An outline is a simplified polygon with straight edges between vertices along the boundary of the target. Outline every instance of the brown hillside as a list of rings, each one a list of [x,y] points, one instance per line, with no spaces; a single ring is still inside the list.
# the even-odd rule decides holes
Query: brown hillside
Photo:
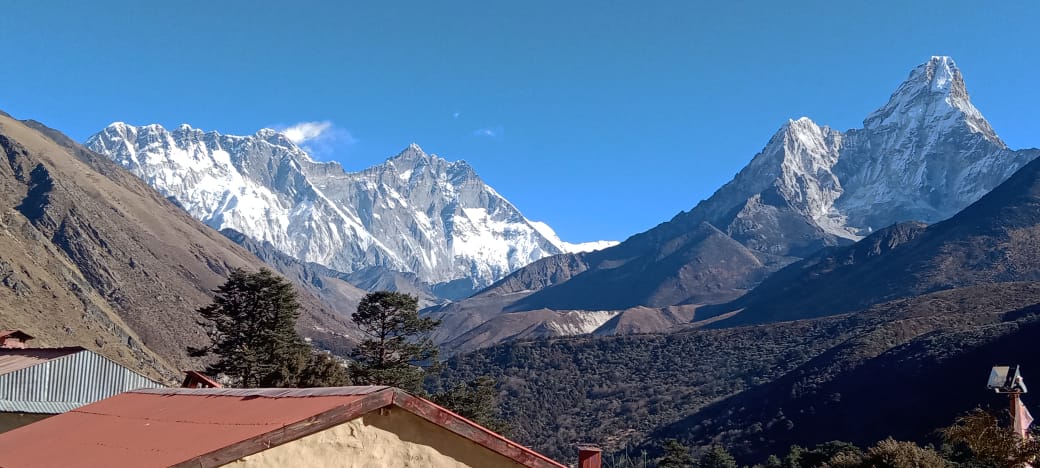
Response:
[[[56,132],[35,122],[20,122],[0,112],[0,327],[23,329],[39,338],[38,346],[85,346],[153,375],[173,376],[177,369],[198,366],[186,354],[186,347],[204,345],[205,339],[194,311],[211,300],[211,290],[223,282],[231,268],[259,269],[265,264],[215,231],[198,222],[129,173]],[[348,332],[347,322],[304,291],[301,298],[306,310],[300,327],[305,336],[332,345]]]

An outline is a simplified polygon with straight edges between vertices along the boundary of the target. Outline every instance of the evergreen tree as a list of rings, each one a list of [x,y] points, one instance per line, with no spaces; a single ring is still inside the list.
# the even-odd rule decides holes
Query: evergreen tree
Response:
[[[945,468],[950,466],[949,462],[945,460],[934,449],[921,447],[914,443],[898,441],[889,438],[879,442],[865,453],[843,452],[836,454],[826,466],[834,468]]]
[[[366,337],[352,353],[351,376],[356,383],[364,385],[386,385],[400,388],[414,394],[423,394],[422,384],[427,368],[437,366],[438,351],[428,336],[439,324],[438,320],[419,317],[417,298],[403,293],[382,291],[366,294],[351,317]]]
[[[501,434],[508,432],[508,425],[498,417],[498,393],[496,389],[496,383],[491,377],[481,376],[472,381],[458,384],[446,391],[433,395],[431,399],[436,403],[449,409],[491,430]]]
[[[713,445],[709,450],[702,455],[697,464],[697,468],[739,468],[733,456],[723,447],[719,445]]]
[[[204,349],[188,349],[194,356],[215,355],[217,359],[205,369],[213,375],[222,374],[231,380],[231,386],[250,388],[261,387],[330,386],[349,384],[345,369],[330,355],[314,353],[295,330],[295,325],[300,313],[296,293],[292,284],[266,269],[253,273],[235,268],[224,284],[218,288],[212,304],[198,310],[212,344]]]
[[[689,448],[675,439],[667,439],[664,446],[665,454],[663,458],[658,463],[658,468],[692,468],[694,465],[694,460],[690,453]]]
[[[852,443],[841,441],[832,441],[818,444],[814,449],[801,452],[801,458],[798,464],[803,468],[819,468],[828,466],[829,462],[837,458],[846,459],[858,459],[862,458],[863,452]]]
[[[327,353],[313,352],[306,366],[302,371],[297,382],[297,386],[303,388],[319,387],[342,386],[350,385],[351,381],[345,369],[338,359]]]
[[[999,467],[1018,467],[1036,463],[1040,456],[1040,439],[1034,435],[1024,440],[1011,427],[1010,422],[1001,423],[1000,418],[977,407],[975,410],[958,418],[954,424],[941,430],[946,441],[955,446],[966,447],[971,454],[971,462],[977,465]]]
[[[236,268],[225,283],[218,288],[212,304],[198,310],[212,342],[211,346],[202,350],[194,350],[194,354],[212,354],[218,357],[206,370],[212,374],[223,374],[232,380],[232,385],[249,388],[291,386],[307,363],[310,348],[295,331],[295,324],[299,314],[296,292],[290,283],[265,268],[253,274]]]
[[[796,445],[792,445],[789,450],[783,461],[784,468],[803,468],[801,464],[802,458],[805,450],[800,446]]]

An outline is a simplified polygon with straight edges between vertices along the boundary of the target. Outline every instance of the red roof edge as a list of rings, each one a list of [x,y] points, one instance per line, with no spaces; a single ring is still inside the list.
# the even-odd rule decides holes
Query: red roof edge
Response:
[[[395,406],[452,432],[481,446],[528,467],[539,468],[566,468],[568,467],[540,454],[428,400],[411,395],[399,389],[390,387],[363,396],[357,400],[275,430],[182,462],[173,467],[221,466],[268,449],[330,428],[381,408]]]
[[[179,463],[172,467],[199,467],[222,466],[244,457],[258,453],[268,449],[324,430],[354,419],[362,415],[391,404],[393,400],[393,393],[389,389],[365,395],[359,399],[275,430]]]

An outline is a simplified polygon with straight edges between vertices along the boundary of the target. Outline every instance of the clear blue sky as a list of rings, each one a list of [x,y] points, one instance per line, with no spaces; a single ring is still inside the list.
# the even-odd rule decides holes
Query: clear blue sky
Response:
[[[1040,36],[1040,2],[915,1],[673,2],[557,1],[272,2],[235,0],[154,2],[12,0],[4,3],[0,21],[0,108],[20,118],[35,118],[81,141],[111,122],[181,124],[233,134],[250,134],[263,127],[309,121],[331,121],[334,139],[313,143],[320,159],[335,159],[354,170],[378,163],[413,142],[450,160],[464,159],[530,218],[549,222],[565,240],[625,239],[692,207],[732,177],[788,118],[804,116],[839,129],[856,128],[870,111],[882,105],[911,69],[934,55],[952,55],[962,70],[974,102],[1012,148],[1040,146]]]

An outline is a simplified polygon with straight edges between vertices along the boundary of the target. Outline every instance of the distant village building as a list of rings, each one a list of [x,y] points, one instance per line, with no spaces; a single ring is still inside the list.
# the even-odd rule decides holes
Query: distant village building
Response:
[[[21,330],[0,330],[0,348],[5,349],[23,348],[27,347],[27,342],[34,338]]]
[[[149,389],[133,391],[0,435],[0,466],[29,468],[61,466],[98,467],[206,467],[223,466],[248,467],[302,466],[371,467],[532,467],[561,468],[565,466],[426,400],[391,387],[369,386],[304,389],[235,389],[207,388]]]
[[[128,390],[143,388],[159,388],[163,385],[93,352],[80,347],[52,348],[30,348],[27,343],[33,337],[18,330],[2,330],[0,334],[0,432],[8,431],[109,397]]]
[[[181,385],[182,388],[222,388],[222,385],[213,379],[197,371],[187,370],[185,373],[185,377]]]

